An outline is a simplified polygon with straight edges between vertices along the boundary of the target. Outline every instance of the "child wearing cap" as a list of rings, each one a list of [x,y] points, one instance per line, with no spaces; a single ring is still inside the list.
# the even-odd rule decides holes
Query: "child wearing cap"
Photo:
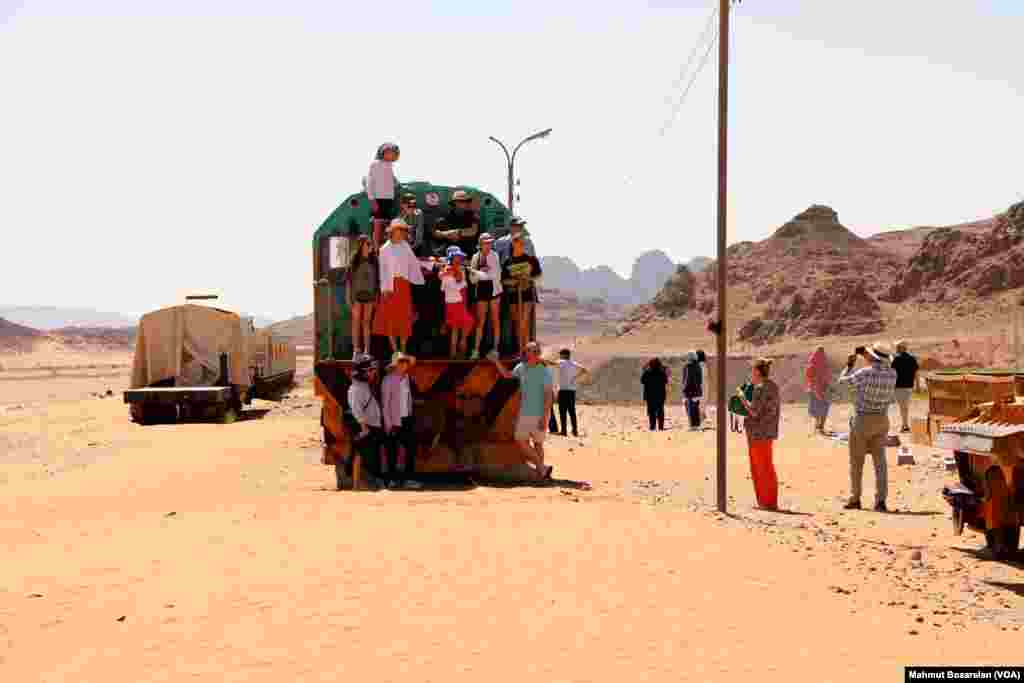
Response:
[[[384,228],[394,216],[395,192],[396,180],[393,169],[393,163],[399,159],[399,147],[393,143],[384,143],[378,149],[375,157],[364,180],[365,188],[372,212],[373,224],[373,242],[376,248],[382,245]]]
[[[346,285],[346,298],[351,312],[352,324],[351,330],[354,349],[354,357],[369,352],[374,312],[380,292],[378,259],[376,253],[372,250],[368,236],[362,234],[358,239],[357,247],[354,251],[345,275]]]
[[[450,352],[452,360],[466,352],[468,337],[475,325],[475,321],[469,311],[467,303],[468,299],[467,276],[463,266],[466,254],[457,246],[451,246],[447,252],[449,264],[441,274],[441,285],[445,300],[446,322],[451,331]]]
[[[483,337],[489,313],[493,337],[493,349],[496,353],[500,347],[501,328],[500,323],[500,296],[502,292],[500,259],[492,247],[494,239],[488,232],[479,237],[479,251],[471,258],[469,272],[471,281],[475,286],[476,311],[477,325],[475,333],[475,349],[471,357],[475,360],[480,358]]]

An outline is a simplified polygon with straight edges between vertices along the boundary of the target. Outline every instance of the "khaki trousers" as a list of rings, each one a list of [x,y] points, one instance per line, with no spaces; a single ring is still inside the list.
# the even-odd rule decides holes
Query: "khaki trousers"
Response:
[[[897,388],[895,391],[895,396],[900,412],[902,420],[902,427],[910,427],[909,416],[909,410],[913,389],[909,388]]]
[[[885,455],[887,438],[890,425],[888,416],[884,414],[870,414],[866,415],[855,415],[850,421],[849,449],[851,490],[851,500],[861,500],[863,471],[866,455],[870,452],[873,460],[876,482],[876,492],[875,503],[885,503],[887,495],[887,464]]]

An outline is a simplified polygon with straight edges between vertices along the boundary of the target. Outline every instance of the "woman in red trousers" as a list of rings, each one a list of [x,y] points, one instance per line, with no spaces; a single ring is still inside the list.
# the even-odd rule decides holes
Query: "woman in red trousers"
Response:
[[[773,442],[778,438],[780,417],[781,398],[778,386],[770,377],[772,361],[763,357],[755,363],[751,374],[752,382],[754,386],[752,398],[748,403],[741,390],[737,392],[749,415],[745,418],[745,429],[748,440],[752,479],[759,508],[767,510],[778,510],[778,483],[773,461]]]

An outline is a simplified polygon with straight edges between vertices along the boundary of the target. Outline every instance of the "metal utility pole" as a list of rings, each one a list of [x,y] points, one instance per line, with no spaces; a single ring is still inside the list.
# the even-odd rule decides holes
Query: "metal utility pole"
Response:
[[[508,200],[507,205],[510,213],[514,215],[514,164],[516,155],[519,150],[524,144],[533,140],[545,138],[551,133],[552,129],[550,128],[529,136],[521,141],[513,150],[510,154],[505,144],[504,144],[494,136],[490,136],[489,139],[499,145],[505,153],[507,164]]]
[[[717,337],[717,449],[716,478],[717,488],[717,509],[724,513],[727,508],[727,489],[726,485],[727,423],[726,371],[727,343],[727,178],[728,77],[731,0],[720,0],[719,53],[718,140],[717,273],[717,291],[719,323],[720,327]]]

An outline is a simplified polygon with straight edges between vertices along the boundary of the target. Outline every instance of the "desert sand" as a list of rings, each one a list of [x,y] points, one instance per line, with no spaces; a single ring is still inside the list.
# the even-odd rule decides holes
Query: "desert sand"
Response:
[[[121,398],[128,371],[77,368],[51,373],[0,372],[0,681],[262,681],[369,680],[620,681],[901,680],[905,664],[1018,664],[1024,585],[1022,565],[991,563],[977,533],[955,537],[939,489],[952,478],[931,449],[914,446],[914,466],[898,466],[890,448],[890,514],[841,511],[848,486],[845,446],[811,434],[801,406],[787,406],[776,454],[784,513],[755,511],[743,435],[729,435],[729,515],[714,511],[714,431],[685,432],[682,406],[671,405],[667,432],[649,433],[641,406],[581,405],[581,437],[548,440],[556,481],[546,486],[437,488],[423,491],[335,492],[332,469],[320,465],[319,403],[311,393],[308,357],[302,361],[300,386],[281,404],[257,403],[237,425],[135,426]],[[847,409],[838,405],[830,423],[841,429]],[[865,500],[875,491],[870,465],[865,471]]]

